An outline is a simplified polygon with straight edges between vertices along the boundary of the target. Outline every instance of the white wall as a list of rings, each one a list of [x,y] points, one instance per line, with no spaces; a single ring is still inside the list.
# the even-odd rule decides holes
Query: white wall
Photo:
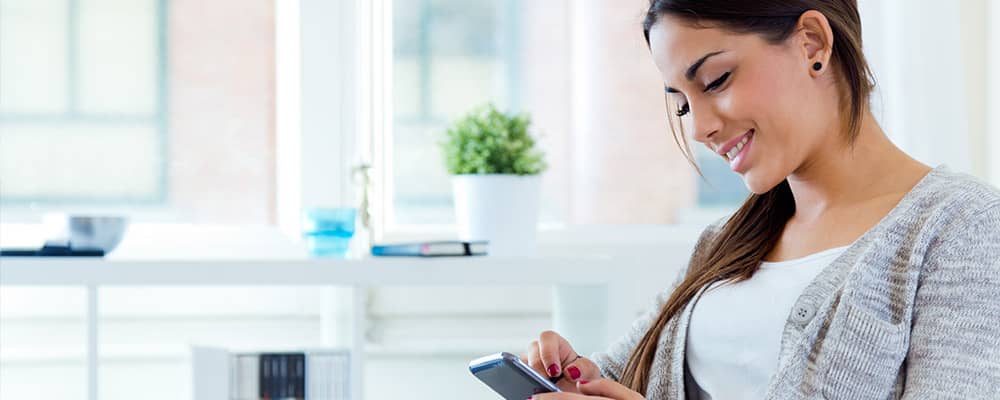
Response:
[[[1000,38],[1000,27],[998,23],[1000,19],[1000,1],[989,1],[988,20],[990,42],[989,49],[990,58],[988,75],[989,81],[989,101],[988,106],[990,119],[989,126],[989,153],[987,158],[990,162],[992,181],[994,185],[1000,186],[1000,74]]]
[[[988,130],[989,118],[988,114],[989,48],[988,16],[989,0],[964,0],[959,2],[960,28],[959,26],[962,74],[966,100],[965,116],[968,122],[969,146],[971,172],[983,178],[988,178],[989,172],[988,148],[989,140]]]
[[[873,97],[874,111],[890,138],[905,151],[919,160],[931,165],[946,164],[956,170],[970,173],[986,179],[995,174],[991,172],[991,161],[998,152],[991,150],[990,119],[990,98],[996,90],[987,90],[991,75],[996,73],[998,64],[990,62],[989,49],[996,46],[996,40],[990,40],[989,28],[995,17],[989,17],[991,6],[995,15],[996,2],[987,0],[968,0],[944,2],[928,0],[861,0],[859,4],[863,23],[865,51],[877,80],[876,92]]]

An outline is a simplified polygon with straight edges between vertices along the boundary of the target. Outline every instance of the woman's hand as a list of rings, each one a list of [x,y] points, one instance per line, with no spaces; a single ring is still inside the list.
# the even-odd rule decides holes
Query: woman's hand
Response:
[[[575,393],[579,391],[577,383],[581,381],[594,381],[602,377],[598,366],[588,359],[578,355],[565,338],[561,337],[558,333],[549,330],[541,333],[538,340],[532,341],[525,355],[520,356],[522,360],[543,376],[552,378],[561,377],[556,383],[557,387],[566,392]]]
[[[571,393],[565,391],[561,393],[547,393],[534,395],[529,399],[534,400],[622,400],[640,400],[644,399],[642,395],[612,380],[606,379],[598,379],[594,381],[586,381],[582,380],[577,383],[578,393]]]

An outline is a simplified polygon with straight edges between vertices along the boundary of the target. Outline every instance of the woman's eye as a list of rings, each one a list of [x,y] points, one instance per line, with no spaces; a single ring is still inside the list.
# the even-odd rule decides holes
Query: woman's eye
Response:
[[[678,111],[677,109],[676,114],[678,117],[682,117],[690,112],[690,107],[688,103],[685,103]]]
[[[713,81],[706,86],[704,91],[706,92],[714,90],[723,85],[729,77],[731,73],[727,72],[717,79]]]

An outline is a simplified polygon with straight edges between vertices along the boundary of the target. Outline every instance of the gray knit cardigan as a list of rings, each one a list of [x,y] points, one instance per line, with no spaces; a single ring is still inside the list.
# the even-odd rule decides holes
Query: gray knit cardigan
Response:
[[[770,381],[765,399],[1000,399],[1000,190],[967,175],[954,172],[943,166],[933,169],[874,227],[864,234],[814,279],[794,303],[783,331],[777,369]],[[701,292],[662,330],[646,393],[648,399],[684,399],[691,385],[685,362],[685,343],[691,311]],[[605,352],[592,355],[606,378],[618,380],[632,350],[658,314],[664,301],[685,274],[683,270],[673,285],[659,295],[650,310],[634,322],[628,333]],[[703,232],[692,257],[701,256],[722,223],[716,223]]]

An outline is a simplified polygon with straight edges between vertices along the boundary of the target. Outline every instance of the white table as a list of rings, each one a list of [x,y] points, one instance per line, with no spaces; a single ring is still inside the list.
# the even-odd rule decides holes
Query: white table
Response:
[[[615,259],[603,256],[546,256],[522,258],[476,257],[462,258],[369,258],[345,260],[298,258],[257,258],[251,259],[221,258],[192,260],[163,258],[150,259],[106,258],[0,258],[0,285],[55,286],[84,286],[87,291],[87,363],[89,400],[97,400],[98,354],[98,289],[103,286],[229,286],[252,285],[344,286],[353,288],[351,302],[352,398],[361,400],[365,319],[362,294],[366,287],[388,285],[456,285],[460,286],[513,285],[549,285],[555,288],[553,299],[554,327],[584,353],[602,348],[625,329],[631,321],[636,270],[642,267],[633,259]]]

